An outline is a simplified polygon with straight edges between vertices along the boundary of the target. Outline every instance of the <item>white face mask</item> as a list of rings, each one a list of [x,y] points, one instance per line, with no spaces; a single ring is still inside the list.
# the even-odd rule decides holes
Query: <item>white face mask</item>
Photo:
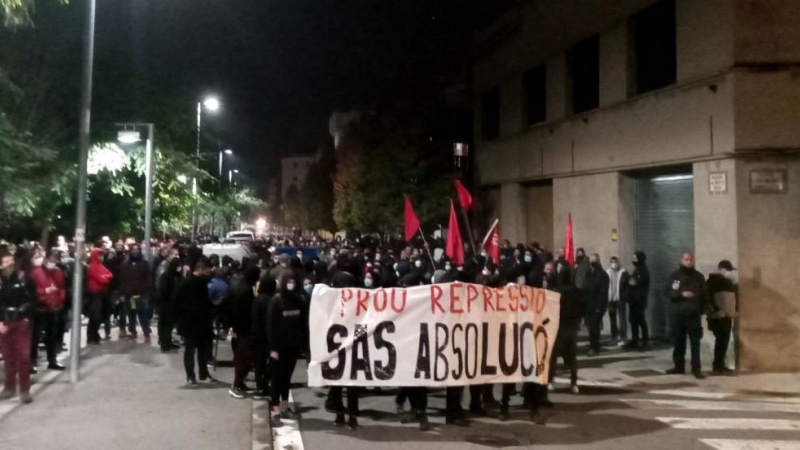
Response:
[[[613,263],[611,263],[611,268],[616,271],[617,270],[619,269],[619,264],[615,262]]]
[[[415,265],[418,269],[419,268],[422,266],[422,262],[421,260],[417,260],[415,263]]]
[[[286,286],[287,290],[290,291],[294,291],[295,287],[295,284],[291,283],[288,283]]]
[[[37,267],[38,267],[42,266],[44,259],[45,258],[39,257],[32,259],[32,264]]]
[[[52,262],[49,262],[45,264],[46,269],[51,270],[55,269],[56,265],[56,264]]]
[[[366,278],[365,277],[364,282],[365,287],[369,287],[368,288],[373,286],[373,279],[371,278]]]
[[[492,273],[487,269],[483,269],[483,272],[482,270],[483,275],[488,276]]]
[[[308,285],[304,285],[304,291],[308,294],[310,295],[313,291],[314,286],[310,284],[306,284]]]
[[[452,270],[452,265],[448,264],[446,265],[445,266],[445,270],[448,271]]]

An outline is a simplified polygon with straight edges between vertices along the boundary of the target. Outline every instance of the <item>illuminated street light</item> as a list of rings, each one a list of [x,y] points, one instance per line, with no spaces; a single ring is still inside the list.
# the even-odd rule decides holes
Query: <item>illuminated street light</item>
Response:
[[[223,151],[221,150],[219,153],[219,177],[220,181],[223,173],[223,156],[225,155],[229,155],[229,156],[233,154],[233,150],[231,149],[227,149]]]
[[[211,112],[216,112],[220,107],[220,101],[215,97],[208,97],[204,100],[197,103],[196,142],[196,164],[199,166],[201,145],[201,126],[202,112],[204,107]],[[197,227],[197,207],[198,186],[197,179],[196,176],[193,180],[193,186],[192,190],[193,194],[192,219],[191,242],[194,243],[196,239]]]
[[[205,106],[208,110],[212,112],[216,112],[220,107],[220,103],[218,99],[214,97],[208,97],[210,98],[206,98],[203,102],[203,106]]]

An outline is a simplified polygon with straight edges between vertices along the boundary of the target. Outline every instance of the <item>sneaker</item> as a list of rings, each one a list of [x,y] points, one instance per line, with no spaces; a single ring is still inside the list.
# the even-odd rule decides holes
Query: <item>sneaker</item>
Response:
[[[281,416],[284,419],[295,421],[296,421],[300,420],[301,416],[301,414],[296,412],[291,409],[287,408],[286,410],[282,411]]]
[[[56,362],[52,362],[48,364],[48,370],[63,371],[65,370],[65,366],[62,365]]]
[[[418,422],[420,419],[420,415],[413,409],[406,413],[406,414],[401,420],[402,425],[403,424],[408,424]]]
[[[701,380],[705,379],[706,377],[702,372],[702,371],[698,369],[699,370],[693,370],[692,373],[696,379]]]
[[[684,368],[675,367],[664,372],[669,375],[678,374],[684,374],[686,373]]]
[[[431,426],[428,419],[427,414],[422,413],[424,414],[420,414],[419,420],[420,424],[420,431],[425,432],[430,431],[432,427]]]
[[[3,389],[0,393],[0,401],[5,400],[7,400],[13,398],[16,394],[16,390],[8,389]]]
[[[536,411],[531,411],[530,416],[530,420],[536,424],[539,425],[544,425],[546,424],[546,420],[543,415]]]
[[[719,376],[733,376],[735,375],[735,371],[727,367],[718,367],[713,370],[713,374]]]
[[[20,396],[20,400],[22,404],[29,404],[33,402],[33,401],[32,397],[30,393],[26,392],[27,393],[21,393]]]
[[[358,429],[359,428],[359,424],[357,419],[355,416],[351,416],[348,421],[348,425],[347,423],[349,429],[354,431]]]
[[[580,390],[577,384],[571,386],[571,392],[576,395],[580,394]]]
[[[270,419],[270,426],[273,428],[278,428],[283,426],[283,422],[281,420],[281,415],[272,413]]]
[[[555,387],[553,383],[549,383],[547,387],[549,392],[553,392],[555,391]]]
[[[139,338],[138,337],[137,333],[131,333],[127,335],[127,339],[130,341],[135,341]]]
[[[245,393],[240,387],[232,386],[229,390],[228,392],[231,397],[238,399],[242,399],[246,398],[246,394]]]
[[[259,401],[268,400],[269,398],[269,394],[262,391],[258,391],[250,397],[254,400]]]
[[[144,339],[144,343],[147,344],[151,344],[152,340],[150,335],[145,335]]]
[[[346,423],[344,414],[336,414],[334,425],[338,427],[344,427]]]
[[[200,382],[202,382],[210,384],[215,384],[219,382],[218,380],[213,377],[209,375],[205,375],[207,376],[201,376],[199,379]]]
[[[629,342],[623,345],[622,348],[625,350],[636,350],[640,348],[640,347],[638,343],[633,341],[629,341]]]
[[[403,403],[396,403],[396,414],[400,416],[404,415],[406,413],[405,406]]]
[[[188,380],[187,378],[187,386],[191,388],[197,387],[198,385],[198,384],[197,380],[193,378],[189,378]]]
[[[460,415],[451,415],[446,417],[445,423],[448,425],[452,425],[460,427],[467,427],[470,425],[469,421],[464,418]]]

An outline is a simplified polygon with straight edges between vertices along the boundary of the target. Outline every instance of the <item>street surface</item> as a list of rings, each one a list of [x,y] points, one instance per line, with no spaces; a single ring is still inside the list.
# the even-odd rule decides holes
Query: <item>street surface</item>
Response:
[[[361,399],[360,430],[333,427],[331,414],[324,411],[325,390],[305,388],[305,364],[298,365],[292,397],[303,416],[299,424],[290,422],[282,429],[272,430],[276,440],[274,446],[268,426],[266,401],[234,400],[226,393],[234,374],[231,367],[219,367],[215,374],[222,383],[186,389],[181,354],[162,354],[155,345],[145,346],[140,335],[138,344],[114,341],[84,349],[83,379],[77,387],[69,384],[67,373],[41,371],[33,388],[34,404],[21,406],[17,398],[0,404],[0,449],[56,450],[166,449],[391,450],[412,447],[416,450],[480,449],[484,448],[702,450],[800,450],[800,381],[797,375],[764,375],[729,378],[710,377],[702,382],[688,376],[667,376],[660,372],[669,367],[669,349],[660,349],[645,353],[610,352],[593,359],[581,358],[581,395],[569,394],[560,375],[557,392],[550,394],[556,407],[546,410],[547,426],[537,426],[527,421],[524,410],[512,410],[511,420],[503,422],[487,418],[474,418],[466,429],[444,425],[444,392],[431,391],[429,412],[435,429],[422,434],[415,425],[402,425],[394,410],[394,391],[368,392]],[[231,360],[229,342],[220,343],[220,359]],[[512,399],[512,406],[522,403],[519,397]]]

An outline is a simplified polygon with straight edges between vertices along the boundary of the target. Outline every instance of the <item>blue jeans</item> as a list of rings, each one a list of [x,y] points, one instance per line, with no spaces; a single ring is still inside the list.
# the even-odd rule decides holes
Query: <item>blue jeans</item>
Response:
[[[128,325],[127,323],[129,333],[136,333],[137,318],[138,316],[139,323],[145,336],[149,336],[152,331],[150,327],[150,318],[149,297],[145,296],[141,296],[135,301],[135,305],[131,303],[133,301],[129,298],[125,300],[128,305]]]

